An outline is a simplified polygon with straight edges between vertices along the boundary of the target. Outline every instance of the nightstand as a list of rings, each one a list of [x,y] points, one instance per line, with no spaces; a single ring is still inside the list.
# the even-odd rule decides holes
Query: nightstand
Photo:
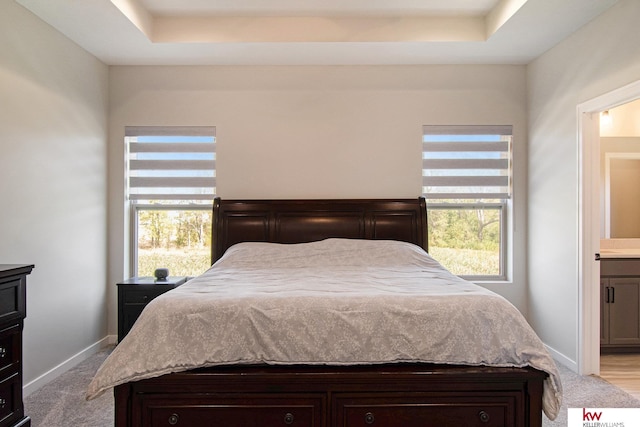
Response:
[[[153,277],[134,277],[123,281],[117,284],[118,292],[118,342],[121,342],[133,325],[147,304],[155,298],[162,294],[183,284],[187,281],[187,277],[181,276],[171,276],[164,280],[157,280]]]

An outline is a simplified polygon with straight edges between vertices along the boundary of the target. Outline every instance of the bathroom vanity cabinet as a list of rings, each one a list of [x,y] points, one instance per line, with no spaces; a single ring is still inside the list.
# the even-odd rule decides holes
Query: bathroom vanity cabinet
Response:
[[[609,258],[601,260],[601,352],[630,351],[640,351],[640,259],[634,258]]]

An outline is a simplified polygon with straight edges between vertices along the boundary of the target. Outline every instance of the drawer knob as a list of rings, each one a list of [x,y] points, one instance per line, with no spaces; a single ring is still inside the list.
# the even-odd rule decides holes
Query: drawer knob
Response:
[[[294,415],[290,413],[286,413],[284,417],[284,423],[287,425],[291,425],[294,421]]]
[[[168,424],[171,425],[175,425],[178,423],[179,419],[179,418],[178,414],[173,413],[168,419]]]
[[[490,418],[489,414],[488,413],[484,411],[480,411],[478,415],[481,422],[485,423],[489,422]]]
[[[366,424],[370,425],[374,423],[375,422],[375,418],[373,414],[374,413],[368,412],[365,415],[364,419]]]
[[[6,400],[4,398],[0,398],[0,409],[4,409],[6,404]]]
[[[6,357],[7,352],[6,348],[2,347],[0,347],[0,358],[2,358]]]

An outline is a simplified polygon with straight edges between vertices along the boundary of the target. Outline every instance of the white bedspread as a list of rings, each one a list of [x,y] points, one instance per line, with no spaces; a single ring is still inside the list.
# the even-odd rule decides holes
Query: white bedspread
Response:
[[[394,241],[329,239],[319,242],[291,245],[260,243],[243,243],[234,246],[206,273],[155,299],[146,308],[129,333],[106,360],[89,386],[87,397],[92,398],[119,384],[199,367],[232,364],[321,364],[344,365],[405,362],[417,362],[514,367],[530,366],[549,373],[544,389],[543,408],[548,418],[555,419],[561,405],[561,384],[555,363],[518,310],[503,297],[451,274],[416,245]]]

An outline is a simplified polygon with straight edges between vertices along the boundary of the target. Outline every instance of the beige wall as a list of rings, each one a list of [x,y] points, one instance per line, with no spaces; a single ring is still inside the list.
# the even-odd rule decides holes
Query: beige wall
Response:
[[[104,338],[107,332],[105,299],[106,239],[106,131],[108,68],[12,1],[2,0],[0,7],[0,263],[33,263],[36,267],[27,282],[27,317],[24,330],[24,379],[27,384]]]
[[[312,67],[204,67],[116,66],[110,72],[109,174],[110,178],[110,283],[127,276],[126,257],[121,254],[125,243],[123,147],[124,127],[128,125],[214,125],[217,133],[217,185],[219,196],[224,198],[419,197],[421,190],[421,138],[423,124],[510,124],[514,126],[516,234],[514,238],[515,254],[514,283],[490,286],[510,299],[521,309],[525,309],[525,255],[524,251],[526,162],[525,75],[523,66],[358,66]],[[112,290],[110,314],[110,331],[115,332],[115,294]]]
[[[529,271],[529,320],[544,342],[569,362],[576,362],[577,356],[579,279],[578,264],[578,182],[577,105],[640,79],[640,34],[637,30],[637,23],[640,18],[640,3],[636,0],[621,0],[609,10],[531,63],[527,68],[528,91],[529,143],[528,159],[529,233],[528,237]]]

